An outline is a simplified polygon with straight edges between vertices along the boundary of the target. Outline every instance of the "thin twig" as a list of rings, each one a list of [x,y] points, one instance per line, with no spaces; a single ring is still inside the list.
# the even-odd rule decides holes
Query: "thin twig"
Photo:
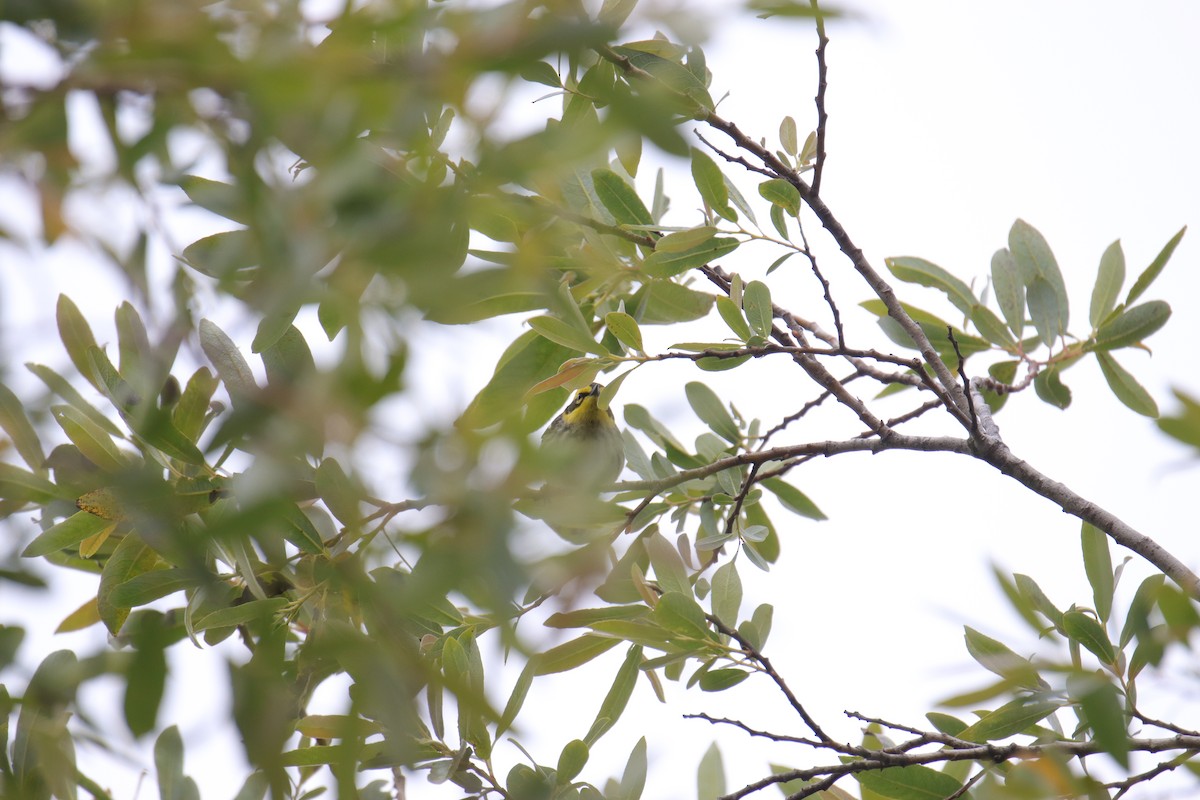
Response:
[[[971,433],[975,432],[980,428],[974,401],[974,394],[971,390],[970,382],[965,371],[965,360],[951,326],[947,325],[947,334],[957,359],[957,370],[962,383],[962,387],[966,396],[968,410],[971,422]]]
[[[757,662],[785,696],[789,704],[817,738],[827,746],[836,747],[834,741],[807,711],[775,668],[768,657],[762,653],[736,630],[726,625],[714,615],[706,614],[706,619],[719,632],[735,641],[751,659]]]
[[[814,12],[818,39],[818,46],[815,52],[818,66],[818,82],[817,93],[814,99],[817,113],[816,144],[816,154],[812,182],[812,191],[814,195],[819,194],[826,157],[826,133],[828,118],[825,102],[828,71],[826,57],[826,51],[829,41],[825,31],[824,18],[820,11],[817,0],[811,0],[811,6]]]

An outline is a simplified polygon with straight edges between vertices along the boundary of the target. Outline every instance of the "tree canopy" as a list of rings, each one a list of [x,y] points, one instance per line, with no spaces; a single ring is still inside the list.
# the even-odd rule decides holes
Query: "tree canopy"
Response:
[[[1013,221],[980,282],[913,255],[871,260],[827,192],[829,25],[839,11],[808,2],[750,0],[767,24],[802,25],[811,44],[811,114],[780,112],[773,130],[751,130],[727,115],[699,36],[631,0],[478,3],[411,0],[340,5],[326,17],[300,2],[62,2],[6,4],[6,28],[54,55],[55,75],[28,81],[0,74],[0,163],[19,196],[37,206],[41,232],[29,248],[82,244],[112,268],[56,300],[62,366],[0,360],[0,507],[6,547],[0,581],[41,587],[50,573],[89,582],[94,594],[57,631],[106,630],[110,644],[96,651],[55,650],[22,676],[24,628],[0,625],[0,795],[21,798],[109,797],[102,778],[78,767],[77,748],[103,749],[117,733],[152,742],[161,798],[201,797],[205,780],[184,770],[185,738],[161,706],[179,659],[223,648],[230,717],[251,769],[237,798],[404,797],[406,775],[469,797],[639,799],[649,770],[694,770],[701,800],[782,791],[791,798],[1119,797],[1176,769],[1195,772],[1200,731],[1146,712],[1138,691],[1167,659],[1190,653],[1200,581],[1182,556],[1009,448],[996,419],[1009,402],[1038,402],[1069,411],[1071,369],[1095,364],[1118,403],[1186,444],[1200,448],[1200,403],[1180,392],[1181,412],[1165,418],[1130,364],[1173,314],[1156,285],[1187,229],[1142,253],[1107,244],[1079,309],[1048,238],[1024,218]],[[749,582],[803,580],[773,569],[798,528],[827,519],[804,477],[830,458],[891,451],[951,456],[1049,501],[1074,519],[1090,596],[1052,601],[1034,575],[995,572],[1013,613],[1042,644],[1034,656],[968,625],[963,636],[979,682],[914,722],[849,711],[863,738],[850,744],[811,709],[814,693],[772,655],[805,645],[771,636],[786,608],[747,601]],[[789,721],[766,729],[753,712],[692,714],[714,737],[750,735],[786,747],[788,763],[763,763],[754,783],[728,785],[719,744],[676,763],[650,764],[647,732],[620,744],[628,759],[614,775],[588,764],[600,740],[614,736],[638,689],[664,702],[685,693],[733,696],[763,686]],[[612,486],[562,486],[560,462],[536,438],[576,390],[595,382],[621,425],[627,473]],[[425,409],[412,401],[429,336],[448,341],[471,402]],[[522,712],[546,679],[612,664],[566,725]],[[671,369],[688,422],[658,416],[634,389],[643,376]],[[788,409],[729,402],[722,388],[764,373]],[[107,338],[88,282],[117,275],[122,297]],[[87,697],[100,686],[120,687],[121,720],[89,713]],[[489,374],[475,374],[472,336],[506,340]],[[1125,566],[1113,543],[1149,566],[1133,591],[1117,591]],[[933,493],[913,501],[930,526],[949,526]]]

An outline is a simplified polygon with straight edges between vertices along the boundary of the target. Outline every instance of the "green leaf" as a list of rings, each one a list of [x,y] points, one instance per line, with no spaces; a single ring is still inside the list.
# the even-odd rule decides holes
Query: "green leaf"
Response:
[[[738,240],[730,237],[714,237],[701,244],[683,251],[673,252],[665,252],[657,250],[649,255],[643,262],[643,269],[647,275],[657,278],[667,278],[676,276],[690,269],[708,264],[733,252],[739,245]]]
[[[176,726],[171,726],[162,732],[156,741],[154,749],[154,756],[160,796],[160,800],[198,800],[199,794],[198,788],[192,779],[184,775],[184,750],[182,738]]]
[[[597,196],[618,224],[651,226],[654,222],[648,210],[635,191],[625,180],[610,169],[601,168],[592,171],[591,176]]]
[[[739,575],[733,560],[724,564],[713,573],[712,580],[712,592],[710,598],[712,613],[727,626],[732,627],[736,625],[742,601],[743,591]]]
[[[25,363],[26,368],[36,376],[52,391],[85,416],[95,424],[113,435],[120,435],[121,431],[114,423],[87,401],[81,395],[69,382],[56,372],[43,365],[32,363]]]
[[[91,363],[88,355],[89,349],[98,346],[88,323],[73,301],[63,293],[58,297],[56,316],[60,337],[72,362],[81,375],[95,387],[101,389],[100,383],[92,371]]]
[[[616,723],[625,709],[636,685],[642,659],[642,647],[638,645],[631,645],[609,691],[602,702],[596,718],[583,740],[590,747],[594,747],[595,743]]]
[[[929,712],[925,716],[935,728],[940,732],[952,736],[958,737],[962,731],[968,727],[967,724],[960,719],[951,715],[938,712]]]
[[[798,143],[797,125],[794,119],[790,116],[785,116],[781,122],[780,126],[779,135],[781,144],[785,152],[794,157],[798,155],[799,150]]]
[[[696,187],[707,206],[719,212],[728,208],[729,200],[729,193],[723,173],[713,160],[707,154],[694,147],[691,152],[691,173]]]
[[[698,800],[715,800],[719,797],[725,795],[727,790],[726,778],[721,753],[715,741],[706,750],[700,760],[697,773]]]
[[[148,335],[143,322],[135,308],[126,300],[118,308],[115,314],[115,321],[118,337],[119,364],[121,373],[142,385],[148,377],[144,361],[152,355]]]
[[[44,531],[34,538],[21,553],[22,557],[29,558],[46,556],[74,545],[114,524],[110,521],[84,511],[79,511]]]
[[[294,503],[286,500],[279,503],[276,507],[287,526],[284,531],[284,538],[304,551],[310,553],[321,553],[324,548],[324,543],[320,532],[306,514]]]
[[[548,63],[544,61],[535,61],[526,64],[520,69],[519,74],[523,79],[555,88],[562,88],[561,80],[554,68]]]
[[[34,470],[39,471],[43,469],[45,458],[40,441],[26,412],[22,403],[8,387],[0,382],[0,429],[6,433],[19,454],[26,464]]]
[[[1110,245],[1101,256],[1097,277],[1092,293],[1089,311],[1089,320],[1094,330],[1098,328],[1114,308],[1125,279],[1125,259],[1119,239]]]
[[[191,377],[172,413],[175,426],[184,437],[193,443],[197,441],[206,426],[212,398],[219,383],[218,379],[205,367],[200,367]]]
[[[716,301],[717,309],[719,314],[734,334],[744,342],[750,338],[752,334],[751,330],[738,306],[726,296],[719,296]]]
[[[642,156],[643,138],[638,135],[630,135],[619,139],[615,142],[614,147],[619,162],[629,175],[636,177]]]
[[[1027,285],[1027,301],[1031,319],[1042,343],[1048,348],[1052,348],[1064,330],[1061,326],[1062,311],[1058,304],[1058,296],[1052,284],[1040,276],[1034,276]]]
[[[654,248],[656,252],[665,253],[675,253],[682,252],[699,247],[709,241],[719,232],[715,226],[700,226],[698,227],[673,232],[664,236],[655,242]]]
[[[101,619],[111,634],[115,635],[120,632],[129,614],[129,607],[120,605],[116,600],[116,590],[122,585],[139,576],[160,568],[162,560],[136,533],[130,532],[123,537],[104,566],[97,593],[97,606]]]
[[[315,473],[315,483],[317,492],[328,509],[339,522],[348,527],[355,526],[361,521],[362,515],[359,502],[363,492],[346,474],[339,463],[334,458],[324,458]]]
[[[1077,611],[1068,611],[1063,615],[1062,628],[1064,633],[1069,637],[1097,656],[1103,664],[1112,666],[1115,662],[1115,651],[1102,625],[1093,617],[1083,612]]]
[[[1149,617],[1156,604],[1159,593],[1165,581],[1165,575],[1160,573],[1148,577],[1142,581],[1135,593],[1125,617],[1125,621],[1121,631],[1119,642],[1120,649],[1124,649],[1135,636],[1140,637],[1150,630]]]
[[[729,195],[730,202],[750,220],[756,227],[758,223],[752,208],[741,193],[728,177],[724,177],[724,183]],[[726,218],[736,222],[736,214],[730,213]]]
[[[634,746],[624,768],[620,782],[618,797],[622,800],[639,800],[644,789],[647,771],[647,745],[644,735]]]
[[[605,324],[608,330],[625,346],[636,352],[643,352],[644,348],[641,331],[636,321],[632,316],[623,312],[610,312],[605,315]]]
[[[1088,522],[1083,522],[1081,535],[1083,559],[1086,574],[1093,591],[1096,612],[1102,621],[1107,621],[1111,613],[1114,590],[1114,574],[1107,536]]]
[[[774,494],[786,508],[802,516],[816,520],[823,520],[827,519],[826,515],[801,491],[778,477],[764,479],[760,483]]]
[[[1041,688],[1043,683],[1034,665],[1027,659],[1019,655],[1002,643],[968,626],[964,626],[967,651],[980,664],[990,671],[1024,688]]]
[[[1153,300],[1127,309],[1104,324],[1097,330],[1093,346],[1099,350],[1113,350],[1139,343],[1165,325],[1171,314],[1170,306],[1165,301]]]
[[[774,312],[769,289],[765,283],[755,280],[746,285],[742,304],[747,319],[754,332],[765,338],[770,335],[774,317]]]
[[[139,615],[127,631],[127,636],[132,644],[132,652],[125,673],[124,715],[129,730],[137,738],[155,729],[165,686],[167,668],[164,650],[172,641],[168,623],[160,612],[149,611]]]
[[[992,286],[1006,323],[1015,336],[1019,338],[1023,335],[1025,316],[1025,285],[1010,251],[1002,248],[993,255],[991,263]]]
[[[951,775],[919,765],[904,767],[896,767],[873,771],[855,772],[854,776],[865,792],[869,791],[877,796],[894,800],[933,800],[952,796],[962,789],[962,783]]]
[[[1016,343],[1007,326],[986,306],[976,305],[969,311],[969,317],[971,321],[987,341],[1011,351],[1016,349]]]
[[[732,668],[706,670],[699,678],[698,684],[702,691],[709,692],[719,692],[733,687],[739,684],[749,677],[750,673],[740,669]]]
[[[1124,705],[1120,690],[1100,674],[1085,673],[1069,676],[1067,685],[1072,697],[1078,701],[1082,709],[1084,718],[1092,730],[1095,742],[1124,768],[1128,768],[1130,744]]]
[[[576,639],[563,643],[535,656],[536,669],[535,674],[539,676],[558,673],[572,670],[587,663],[620,643],[617,639],[588,633]]]
[[[979,302],[968,285],[958,278],[940,267],[926,260],[915,257],[896,257],[886,259],[885,263],[894,276],[900,280],[936,289],[945,293],[952,304],[965,315],[970,315]]]
[[[186,246],[181,255],[184,263],[206,276],[220,280],[239,280],[253,275],[262,260],[260,249],[262,242],[255,232],[246,228],[216,233],[199,239]]]
[[[537,671],[536,659],[529,659],[517,679],[497,725],[495,737],[498,741],[502,733],[509,729],[516,718],[526,699]]]
[[[657,582],[664,593],[676,592],[689,596],[693,593],[684,563],[676,548],[672,545],[658,532],[644,539],[646,548]]]
[[[759,184],[758,189],[761,196],[791,216],[795,216],[799,213],[800,205],[800,194],[796,187],[786,180],[781,178],[774,178]]]
[[[1183,409],[1176,415],[1160,418],[1157,422],[1160,429],[1168,435],[1180,441],[1193,447],[1200,448],[1200,403],[1179,390],[1172,390]]]
[[[1035,392],[1040,399],[1060,409],[1065,409],[1070,405],[1072,398],[1070,389],[1062,382],[1059,370],[1054,366],[1041,371],[1035,378],[1034,383]]]
[[[559,786],[569,784],[582,770],[588,761],[590,753],[588,745],[580,739],[574,739],[567,743],[561,752],[556,767],[557,779]]]
[[[735,445],[740,439],[740,432],[736,423],[725,406],[715,392],[705,384],[694,381],[685,385],[685,392],[689,403],[698,417],[720,436]]]
[[[967,741],[980,742],[999,740],[1025,731],[1055,711],[1060,707],[1058,703],[1032,700],[1022,696],[986,714],[980,719],[960,732],[957,736]]]
[[[258,387],[248,364],[230,337],[212,322],[203,318],[199,325],[199,338],[202,349],[215,368],[228,393],[235,408],[241,407],[258,395]]]
[[[1096,355],[1103,374],[1114,395],[1127,407],[1146,417],[1157,418],[1159,414],[1158,406],[1154,399],[1136,379],[1120,365],[1110,353],[1099,351]]]
[[[710,312],[714,299],[713,295],[688,288],[670,280],[651,279],[644,284],[643,289],[634,295],[633,301],[640,313],[636,317],[643,326],[649,324],[666,324],[691,321],[702,318]]]
[[[0,462],[0,499],[20,504],[29,503],[44,505],[58,499],[70,499],[71,495],[68,489],[59,487],[45,478],[16,466]]]
[[[193,621],[193,631],[198,632],[206,630],[233,627],[261,620],[273,619],[290,601],[283,597],[272,597],[251,601],[233,606],[219,609]]]
[[[1053,300],[1042,298],[1038,301],[1048,308],[1053,308],[1056,312],[1055,324],[1051,327],[1059,333],[1066,331],[1069,326],[1069,303],[1062,275],[1050,247],[1040,232],[1023,220],[1017,219],[1009,231],[1009,249],[1017,268],[1022,275],[1027,289],[1033,289],[1036,277],[1049,284]],[[1031,315],[1037,326],[1032,298],[1029,302]]]
[[[290,321],[282,330],[265,337],[260,341],[257,336],[252,346],[253,351],[261,354],[269,387],[278,392],[292,392],[298,384],[311,380],[316,373],[316,367],[311,350],[302,333]],[[261,324],[258,332],[262,332]]]
[[[673,590],[664,592],[653,610],[653,620],[662,627],[681,637],[694,640],[709,641],[713,638],[702,609],[692,597],[690,590],[686,593]]]
[[[194,204],[224,218],[247,225],[252,222],[251,216],[243,210],[245,196],[237,186],[192,175],[184,175],[178,181],[178,185]]]
[[[51,407],[51,414],[68,438],[90,462],[103,472],[111,474],[119,473],[128,467],[132,460],[119,450],[109,434],[76,409],[68,405],[56,405]]]
[[[585,352],[601,356],[609,355],[608,350],[595,341],[591,335],[556,317],[548,316],[533,317],[527,321],[530,327],[540,335],[555,343],[579,352]]]
[[[187,570],[175,568],[156,568],[130,578],[114,587],[108,598],[114,607],[125,608],[135,608],[182,590],[190,588],[196,583],[195,576],[189,574]]]
[[[1061,627],[1063,612],[1052,603],[1034,579],[1025,574],[1014,574],[1014,581],[1018,590],[1023,597],[1055,626]]]
[[[1140,297],[1161,272],[1166,265],[1186,231],[1188,226],[1184,226],[1172,237],[1146,269],[1138,277],[1131,288],[1126,298],[1125,305],[1131,304]]]
[[[715,105],[704,83],[690,70],[675,60],[662,57],[654,52],[662,44],[658,39],[645,42],[632,42],[612,48],[618,53],[628,58],[633,65],[649,73],[662,84],[669,94],[650,90],[649,95],[652,100],[664,100],[681,113],[698,118],[705,111],[713,110]]]

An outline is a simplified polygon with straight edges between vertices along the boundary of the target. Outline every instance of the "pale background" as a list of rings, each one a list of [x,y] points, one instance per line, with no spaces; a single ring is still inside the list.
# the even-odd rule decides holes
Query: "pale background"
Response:
[[[1117,237],[1124,245],[1130,282],[1180,227],[1200,220],[1200,130],[1195,103],[1200,85],[1200,8],[1190,3],[1061,2],[1057,3],[859,2],[854,17],[829,24],[829,158],[821,193],[877,268],[890,255],[921,255],[982,288],[990,260],[1017,216],[1035,225],[1053,246],[1072,298],[1072,330],[1085,335],[1088,298],[1100,254]],[[1033,576],[1059,606],[1091,603],[1079,560],[1079,523],[987,467],[944,454],[845,455],[800,468],[790,476],[831,518],[819,524],[774,514],[785,544],[782,561],[767,575],[743,563],[747,613],[758,601],[775,603],[775,626],[767,651],[811,713],[837,737],[856,742],[859,726],[841,716],[844,709],[916,725],[937,700],[988,681],[961,646],[964,623],[1031,653],[1038,643],[999,597],[989,564]],[[1084,363],[1064,375],[1076,402],[1063,413],[1029,395],[1014,398],[997,420],[1015,453],[1152,536],[1195,569],[1200,566],[1193,499],[1197,478],[1190,454],[1113,399],[1094,363]],[[763,22],[713,2],[687,4],[693,17],[720,21],[705,47],[721,115],[774,146],[781,117],[794,116],[802,131],[814,126],[814,35],[808,23]],[[716,731],[679,715],[699,711],[738,717],[754,727],[804,735],[778,696],[753,680],[723,696],[668,686],[670,705],[659,707],[645,683],[635,692],[632,712],[599,743],[583,776],[598,782],[619,769],[638,734],[650,739],[650,798],[694,797],[694,767]],[[16,365],[29,360],[65,367],[53,320],[54,298],[65,290],[83,307],[102,341],[113,341],[111,316],[124,288],[91,254],[66,242],[33,254],[0,241],[0,342]],[[232,797],[245,771],[235,739],[225,728],[224,663],[236,649],[195,653],[184,643],[172,652],[173,677],[160,721],[180,725],[203,797]],[[701,431],[679,388],[685,380],[708,380],[743,411],[771,423],[797,407],[787,396],[799,383],[782,362],[757,362],[731,373],[700,373],[680,363],[642,371],[625,383],[618,402],[642,402],[686,439]],[[454,327],[423,336],[414,349],[417,400],[400,411],[424,422],[450,419],[481,386],[515,321],[502,321],[474,334]],[[1170,413],[1172,386],[1200,392],[1194,372],[1198,333],[1195,229],[1146,297],[1171,301],[1176,315],[1152,341],[1153,356],[1128,350],[1119,357]],[[104,641],[98,629],[56,637],[48,632],[95,589],[91,582],[55,580],[53,593],[31,594],[0,584],[0,621],[26,625],[25,667],[57,647],[90,652]],[[554,764],[560,744],[585,732],[612,677],[619,654],[575,678],[540,682],[527,710],[552,727],[530,738],[540,762]],[[852,345],[882,343],[871,319],[854,308],[866,289],[810,221],[808,231],[840,301]],[[811,764],[807,753],[762,746],[731,730],[720,732],[730,790],[763,776],[767,758],[792,765]],[[112,742],[132,763],[119,769],[83,749],[81,763],[120,797],[133,797],[140,769],[150,765],[147,743]],[[647,151],[637,185],[648,196],[656,165],[667,163],[674,221],[693,224],[697,202],[685,166]],[[820,315],[818,288],[797,257],[772,278],[775,302],[804,314]],[[0,180],[0,217],[9,229],[36,224],[31,199],[5,177]],[[115,225],[140,213],[116,200],[73,210],[81,225]],[[36,59],[8,30],[0,39],[0,71],[13,76]],[[746,247],[724,265],[755,279],[778,253]],[[171,220],[181,245],[215,229],[202,215],[177,214]],[[902,298],[954,318],[937,293],[900,285]],[[215,306],[205,309],[247,348],[253,329]],[[120,697],[88,696],[95,715],[119,715]],[[1196,719],[1171,693],[1155,711]],[[400,494],[392,462],[380,464],[380,486]],[[1122,585],[1126,596],[1148,570],[1135,560]],[[796,430],[803,439],[830,437],[817,419]],[[410,796],[457,796],[443,789],[432,793],[410,780]],[[506,769],[520,754],[500,744],[497,759]],[[3,379],[30,390],[34,382],[15,370]],[[1196,692],[1172,674],[1163,682],[1191,697]],[[755,180],[735,178],[753,202]],[[505,674],[489,688],[502,704]],[[940,422],[921,429],[950,431]]]

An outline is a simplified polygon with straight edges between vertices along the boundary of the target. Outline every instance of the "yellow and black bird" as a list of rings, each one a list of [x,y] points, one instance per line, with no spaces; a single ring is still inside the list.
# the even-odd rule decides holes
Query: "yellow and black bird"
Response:
[[[620,474],[625,463],[622,435],[610,408],[600,408],[599,401],[603,385],[593,383],[574,392],[567,406],[542,435],[542,447],[552,460],[552,466],[556,472],[549,481],[554,484],[568,484],[581,489],[597,490],[612,484]]]

